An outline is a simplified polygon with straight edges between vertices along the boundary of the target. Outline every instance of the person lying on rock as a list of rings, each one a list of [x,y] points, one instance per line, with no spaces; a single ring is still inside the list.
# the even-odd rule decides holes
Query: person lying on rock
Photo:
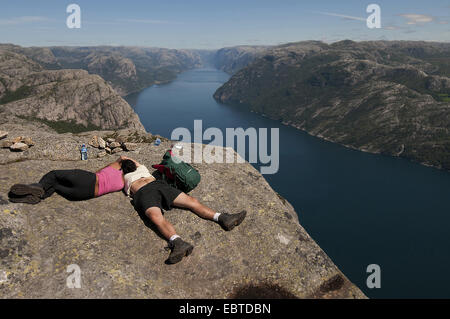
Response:
[[[8,195],[11,202],[20,203],[37,204],[43,199],[51,196],[55,191],[62,196],[70,200],[85,200],[104,195],[105,194],[122,190],[124,186],[124,180],[121,165],[123,158],[119,157],[116,161],[99,170],[95,173],[79,169],[61,170],[53,170],[44,175],[38,183],[30,184],[16,184],[12,186]]]
[[[155,224],[159,231],[168,241],[171,252],[166,262],[170,264],[174,264],[182,260],[183,256],[188,256],[192,251],[194,247],[181,239],[170,222],[165,219],[162,213],[162,209],[169,210],[174,206],[189,209],[200,217],[206,219],[215,221],[224,229],[228,231],[232,229],[243,221],[246,215],[246,210],[236,214],[219,213],[204,205],[195,198],[190,196],[174,187],[170,186],[167,182],[162,179],[156,179],[145,166],[130,158],[123,157],[121,165],[125,181],[125,186],[124,190],[128,196],[133,197],[133,204],[136,210],[144,214]]]

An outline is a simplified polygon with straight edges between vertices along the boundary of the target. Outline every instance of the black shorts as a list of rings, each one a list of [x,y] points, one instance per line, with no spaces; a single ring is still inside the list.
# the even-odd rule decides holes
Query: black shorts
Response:
[[[163,180],[155,180],[140,188],[133,196],[133,203],[136,210],[143,213],[149,208],[154,207],[158,207],[165,210],[171,210],[174,199],[183,192],[171,186]]]

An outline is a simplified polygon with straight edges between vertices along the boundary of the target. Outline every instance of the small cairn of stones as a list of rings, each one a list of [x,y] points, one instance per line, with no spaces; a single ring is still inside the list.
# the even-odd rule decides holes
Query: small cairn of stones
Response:
[[[11,140],[3,140],[8,136],[8,132],[2,131],[0,131],[0,141],[1,139],[0,146],[2,148],[8,148],[12,151],[17,152],[27,151],[26,150],[35,144],[33,142],[31,137],[27,137],[19,136]]]
[[[125,142],[111,138],[107,138],[106,141],[100,136],[93,136],[89,143],[90,146],[97,148],[101,150],[97,155],[99,157],[103,157],[109,154],[115,154],[124,151],[135,151],[138,145],[137,143]]]

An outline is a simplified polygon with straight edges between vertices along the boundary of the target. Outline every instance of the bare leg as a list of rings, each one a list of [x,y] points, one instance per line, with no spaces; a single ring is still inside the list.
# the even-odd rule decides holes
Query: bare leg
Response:
[[[174,205],[182,208],[186,208],[190,210],[196,214],[200,217],[205,219],[212,220],[216,212],[215,211],[199,202],[196,198],[190,196],[184,193],[180,193],[175,199],[173,203]]]
[[[170,237],[176,234],[176,232],[174,228],[171,223],[166,220],[162,214],[161,209],[158,207],[150,207],[152,208],[148,208],[145,212],[146,216],[155,224],[162,235],[169,241]]]

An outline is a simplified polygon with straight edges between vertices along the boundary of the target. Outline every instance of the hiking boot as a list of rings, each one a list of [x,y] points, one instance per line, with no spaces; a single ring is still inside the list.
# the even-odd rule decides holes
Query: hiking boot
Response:
[[[194,247],[190,244],[184,241],[180,238],[177,238],[171,242],[170,245],[172,250],[166,262],[169,264],[173,264],[177,263],[181,261],[183,257],[190,255]]]
[[[244,210],[239,213],[235,214],[221,213],[218,219],[219,224],[224,230],[228,231],[232,230],[235,226],[237,226],[242,223],[242,222],[246,216],[247,212]]]
[[[19,203],[34,204],[32,205],[37,204],[41,201],[40,197],[37,197],[31,194],[23,195],[17,195],[11,192],[7,195],[9,196],[9,201],[13,203]]]
[[[42,186],[41,185],[36,183],[37,184],[16,184],[11,187],[10,192],[15,195],[22,196],[28,195],[32,195],[41,199],[45,192]]]

